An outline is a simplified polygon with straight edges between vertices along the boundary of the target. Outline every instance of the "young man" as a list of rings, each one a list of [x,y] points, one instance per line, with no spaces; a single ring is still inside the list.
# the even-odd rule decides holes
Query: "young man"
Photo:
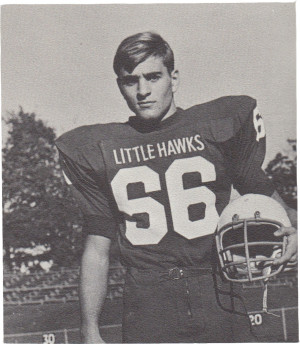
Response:
[[[241,194],[256,193],[273,197],[285,207],[295,227],[297,214],[285,205],[261,169],[265,154],[265,134],[262,119],[257,110],[255,100],[245,96],[225,97],[185,110],[175,107],[174,94],[178,86],[178,71],[174,69],[174,55],[168,44],[157,34],[146,32],[129,37],[120,44],[114,59],[114,67],[120,92],[135,115],[125,124],[114,123],[81,127],[63,135],[57,142],[66,179],[72,188],[84,214],[86,239],[81,268],[80,291],[83,339],[85,343],[103,342],[98,330],[98,319],[106,294],[110,242],[118,239],[122,261],[128,268],[124,290],[123,342],[214,342],[253,341],[247,317],[223,310],[217,302],[211,262],[214,233],[220,214],[229,201],[232,184]],[[287,235],[289,242],[286,254],[275,262],[279,264],[295,258],[297,241],[295,228],[282,228],[277,235]],[[234,307],[243,314],[243,305],[238,297]],[[232,299],[225,297],[226,308],[232,307]]]

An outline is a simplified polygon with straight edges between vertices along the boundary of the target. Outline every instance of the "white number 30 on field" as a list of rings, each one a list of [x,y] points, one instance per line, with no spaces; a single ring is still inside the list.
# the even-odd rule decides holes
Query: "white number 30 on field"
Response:
[[[43,337],[43,344],[55,344],[55,335],[51,333],[47,334],[44,334]]]

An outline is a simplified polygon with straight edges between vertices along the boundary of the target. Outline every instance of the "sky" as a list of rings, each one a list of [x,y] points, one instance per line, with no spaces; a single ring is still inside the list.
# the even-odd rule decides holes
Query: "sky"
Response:
[[[237,3],[233,4],[216,4],[96,5],[7,5],[2,7],[1,29],[2,49],[2,116],[6,117],[8,112],[17,112],[20,106],[27,112],[35,112],[37,116],[55,129],[57,135],[79,126],[88,124],[126,121],[131,113],[119,92],[112,66],[113,57],[120,42],[129,35],[145,31],[155,31],[168,41],[174,51],[176,68],[180,71],[181,83],[175,97],[176,105],[185,108],[226,95],[249,95],[256,99],[265,123],[267,134],[267,147],[266,162],[272,159],[276,153],[288,149],[287,138],[296,139],[296,48],[295,3]],[[3,139],[7,138],[7,127],[3,124]]]

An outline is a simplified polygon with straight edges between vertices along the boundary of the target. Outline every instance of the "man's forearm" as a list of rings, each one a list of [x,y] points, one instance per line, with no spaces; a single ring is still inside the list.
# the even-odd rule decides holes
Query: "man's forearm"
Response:
[[[98,320],[106,297],[107,289],[107,282],[109,266],[109,255],[98,250],[94,243],[87,243],[87,247],[84,252],[82,257],[80,277],[80,295],[81,317],[81,331],[84,343],[99,342]]]

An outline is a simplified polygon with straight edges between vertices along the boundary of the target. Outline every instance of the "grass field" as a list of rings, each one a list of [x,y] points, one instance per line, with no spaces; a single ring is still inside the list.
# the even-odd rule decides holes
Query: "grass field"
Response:
[[[79,306],[77,302],[66,303],[19,306],[6,306],[4,311],[5,343],[43,343],[47,344],[60,343],[80,343],[79,326]],[[284,308],[270,309],[277,317],[273,315],[261,314],[261,307],[251,312],[254,326],[254,330],[260,341],[275,342],[298,342],[298,309],[294,306]],[[103,337],[107,343],[121,343],[121,314],[122,310],[121,299],[117,299],[113,301],[107,300],[100,322],[101,330]],[[49,341],[49,335],[53,335],[55,336],[55,341]]]
[[[43,335],[51,334],[55,333],[55,343],[65,343],[65,334],[64,329],[67,329],[68,343],[80,343],[80,338],[78,329],[80,324],[79,313],[79,306],[78,302],[71,302],[67,303],[63,303],[36,305],[4,306],[4,317],[5,343],[43,343]],[[104,339],[108,342],[113,343],[121,342],[121,327],[120,329],[122,310],[122,298],[112,300],[106,300],[103,312],[100,321],[100,326],[103,327],[102,331]],[[37,334],[27,335],[25,334],[38,332]],[[55,331],[61,331],[58,333]]]

